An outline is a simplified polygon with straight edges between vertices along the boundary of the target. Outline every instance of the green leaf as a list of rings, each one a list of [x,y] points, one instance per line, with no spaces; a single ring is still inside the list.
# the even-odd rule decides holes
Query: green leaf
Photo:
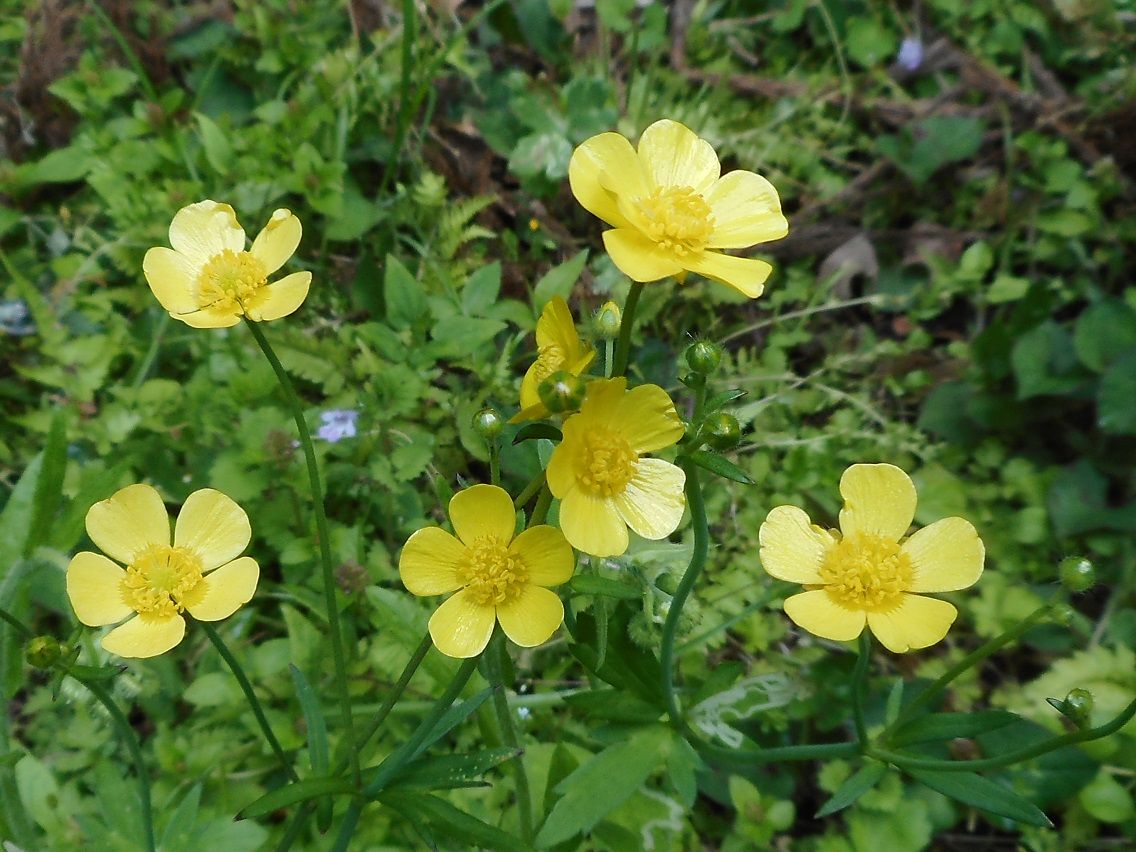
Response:
[[[217,174],[224,175],[229,172],[233,164],[233,151],[232,146],[227,136],[212,119],[201,113],[196,113],[195,118],[197,122],[200,137],[207,162]]]
[[[572,145],[560,132],[531,133],[520,140],[510,155],[508,164],[510,171],[523,179],[541,176],[553,181],[560,181],[568,176],[568,164],[572,154]]]
[[[496,261],[477,270],[469,277],[461,291],[462,310],[465,315],[473,317],[480,316],[497,300],[501,284],[501,264]]]
[[[458,316],[440,320],[434,327],[431,334],[433,339],[442,344],[441,350],[446,354],[459,355],[468,355],[476,348],[491,341],[506,325],[503,321],[491,319]]]
[[[981,144],[985,127],[978,118],[958,116],[933,116],[913,123],[899,134],[880,137],[876,143],[880,151],[917,184],[924,183],[943,166],[968,159],[976,153]]]
[[[668,776],[678,795],[680,801],[688,810],[693,806],[697,797],[698,789],[696,772],[704,766],[701,758],[688,741],[676,734],[672,739],[672,744],[667,763]]]
[[[384,294],[387,321],[394,328],[409,328],[425,315],[428,308],[421,284],[399,260],[392,255],[388,255],[384,275]]]
[[[258,817],[295,804],[319,797],[351,794],[353,790],[351,782],[343,778],[311,778],[292,783],[271,791],[260,797],[239,811],[237,819],[249,819]]]
[[[849,806],[874,787],[889,772],[889,767],[885,764],[872,761],[867,763],[841,785],[830,799],[817,811],[815,818],[820,819],[835,813]]]
[[[745,396],[747,391],[736,388],[710,395],[705,403],[704,412],[712,412],[717,410],[726,404]]]
[[[845,41],[845,47],[851,60],[862,67],[869,68],[882,64],[894,57],[897,47],[897,40],[893,31],[883,26],[875,19],[867,15],[854,17],[848,25]]]
[[[301,671],[294,665],[290,663],[289,668],[297,695],[305,720],[311,769],[314,776],[322,776],[328,772],[329,757],[326,722],[316,694]]]
[[[1102,431],[1112,434],[1129,435],[1136,434],[1136,349],[1111,365],[1102,376],[1097,393],[1097,421]]]
[[[1136,804],[1131,793],[1121,784],[1102,768],[1093,781],[1080,791],[1078,797],[1087,812],[1102,823],[1118,824],[1130,821],[1136,816]]]
[[[489,687],[462,702],[453,706],[442,716],[418,749],[412,757],[412,759],[416,758],[475,712],[495,691],[495,687]]]
[[[1018,385],[1017,397],[1021,399],[1043,395],[1057,395],[1067,393],[1082,384],[1083,379],[1076,374],[1076,356],[1070,336],[1062,326],[1051,320],[1042,323],[1020,336],[1014,344],[1011,354],[1011,362]]]
[[[193,848],[193,835],[201,798],[202,787],[201,783],[195,783],[174,811],[165,827],[158,847],[165,852],[190,852]]]
[[[660,708],[637,697],[619,690],[595,689],[575,693],[565,697],[565,703],[575,711],[590,719],[621,723],[641,724],[657,722],[662,714]]]
[[[575,574],[568,585],[574,595],[591,595],[611,598],[631,600],[639,600],[643,594],[641,590],[622,581],[593,574]]]
[[[552,424],[540,422],[530,422],[520,428],[512,440],[513,444],[535,439],[543,439],[560,442],[563,436],[560,430]]]
[[[1126,303],[1118,299],[1105,299],[1090,306],[1079,317],[1074,328],[1074,346],[1081,362],[1095,372],[1102,372],[1112,363],[1136,346],[1136,311]]]
[[[689,454],[689,458],[697,465],[717,475],[735,482],[747,485],[754,485],[754,480],[737,465],[718,454],[697,449]]]
[[[532,299],[534,309],[539,313],[551,298],[558,295],[566,300],[570,297],[571,293],[585,266],[588,256],[588,250],[583,250],[568,260],[554,267],[544,274],[534,287]]]
[[[466,754],[431,756],[408,763],[388,789],[419,787],[430,789],[445,789],[480,785],[482,776],[491,769],[520,756],[524,751],[520,749],[503,747]]]
[[[554,845],[590,830],[602,819],[629,798],[642,786],[653,771],[665,761],[669,750],[670,735],[666,728],[654,726],[642,730],[595,755],[557,785],[556,791],[562,794],[535,838],[538,846],[545,847]]]
[[[511,835],[463,811],[441,798],[427,794],[388,790],[379,798],[383,803],[402,814],[413,814],[415,820],[424,820],[434,832],[461,844],[461,848],[478,847],[509,852],[525,852],[527,847]]]
[[[61,413],[54,416],[42,457],[42,462],[35,486],[31,517],[24,546],[24,556],[29,555],[34,549],[47,541],[51,527],[57,516],[62,498],[63,481],[67,462],[66,426],[64,417]]]
[[[971,713],[935,713],[920,717],[904,725],[888,739],[893,746],[904,746],[916,743],[942,741],[958,738],[971,738],[979,734],[989,732],[1023,720],[1019,715],[1006,711],[993,710]]]
[[[1052,823],[1040,809],[1006,787],[972,772],[904,769],[906,773],[929,788],[961,803],[1028,825],[1045,828],[1052,827]]]

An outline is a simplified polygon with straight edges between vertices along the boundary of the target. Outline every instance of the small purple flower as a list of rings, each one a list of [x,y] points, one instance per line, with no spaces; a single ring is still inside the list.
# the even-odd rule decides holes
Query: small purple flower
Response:
[[[910,37],[903,39],[895,62],[903,69],[909,72],[914,72],[922,65],[924,57],[924,46],[919,38]]]
[[[358,412],[353,410],[332,410],[321,413],[321,425],[317,432],[317,436],[323,440],[333,443],[343,439],[355,437],[357,433],[357,426]]]

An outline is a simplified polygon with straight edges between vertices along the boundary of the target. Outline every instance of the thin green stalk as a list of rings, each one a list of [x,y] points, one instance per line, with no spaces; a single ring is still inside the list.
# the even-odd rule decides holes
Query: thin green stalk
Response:
[[[33,848],[35,841],[34,830],[21,804],[12,762],[2,762],[0,767],[0,805],[6,826],[12,837],[22,848]],[[0,619],[6,622],[26,641],[32,638],[32,632],[18,619],[0,607]],[[10,754],[9,741],[9,718],[7,712],[0,712],[0,757]]]
[[[988,657],[1004,646],[1016,639],[1040,622],[1050,612],[1050,605],[1046,603],[1007,631],[991,639],[966,656],[917,694],[884,733],[882,740],[886,741],[889,734],[900,727],[914,716],[915,712],[944,691],[953,680],[982,660]]]
[[[157,103],[159,99],[157,92],[139,57],[131,47],[127,39],[96,0],[92,0],[90,4],[97,17],[116,43],[133,69],[148,98],[152,102]]]
[[[857,741],[862,746],[866,746],[868,742],[867,731],[864,718],[864,690],[867,673],[869,669],[871,650],[871,632],[865,628],[859,636],[858,655],[852,678],[852,691],[853,717]]]
[[[363,804],[359,799],[354,799],[341,819],[341,826],[331,852],[344,852],[348,849],[362,812]]]
[[[551,492],[546,483],[541,491],[532,513],[531,517],[528,523],[529,527],[536,526],[545,522],[551,503],[552,497]]]
[[[352,709],[347,681],[344,644],[335,592],[335,584],[330,548],[330,540],[317,461],[302,407],[288,376],[266,337],[256,322],[248,321],[246,325],[272,367],[283,391],[297,427],[300,443],[305,455],[310,483],[317,530],[324,591],[334,664],[336,685],[348,742],[356,742]],[[360,784],[360,771],[358,753],[353,749],[348,753],[355,784]]]
[[[488,666],[491,685],[495,687],[493,698],[496,716],[505,745],[522,753],[509,763],[513,771],[522,843],[529,848],[534,848],[534,832],[531,795],[529,783],[523,760],[523,751],[513,721],[503,683],[503,673],[502,656],[507,653],[502,632],[496,631],[491,643],[486,659]]]
[[[546,472],[542,469],[540,473],[529,482],[521,493],[514,501],[514,508],[519,509],[526,505],[543,487],[546,481]]]
[[[700,741],[695,746],[700,752],[710,755],[723,765],[744,768],[783,762],[839,759],[856,756],[860,751],[859,744],[850,742],[826,744],[814,744],[778,747],[756,750],[728,749]]]
[[[401,43],[399,101],[395,133],[378,192],[379,198],[385,193],[394,174],[409,125],[411,105],[410,91],[414,41],[416,37],[416,10],[414,0],[403,0],[402,9],[403,26]]]
[[[614,377],[624,376],[627,370],[629,355],[631,334],[634,323],[636,310],[644,285],[639,282],[632,282],[622,313],[620,330],[612,369],[610,375]]]
[[[213,625],[209,622],[201,621],[199,623],[218,652],[228,665],[245,696],[262,732],[283,768],[293,782],[300,780],[291,763],[287,758],[282,747],[270,726],[260,703],[247,676],[239,662],[227,646]]]
[[[131,384],[132,388],[136,390],[145,382],[156,360],[171,318],[168,312],[163,310],[151,337],[148,349],[136,372]]]
[[[865,752],[870,756],[892,764],[900,768],[952,771],[979,771],[1000,768],[1037,757],[1070,745],[1102,738],[1118,731],[1136,715],[1136,699],[1110,721],[1094,728],[1069,733],[993,757],[970,760],[940,760],[917,757],[882,749],[869,749]]]
[[[686,727],[674,688],[674,659],[676,635],[682,610],[706,562],[709,548],[709,530],[697,466],[683,458],[680,463],[686,474],[686,492],[694,533],[694,544],[690,562],[672,598],[663,629],[660,658],[663,681],[663,689],[669,715],[673,723],[682,727]]]
[[[496,438],[489,439],[489,454],[490,468],[491,484],[500,486],[500,452],[498,443]]]
[[[605,375],[608,379],[611,377],[614,364],[614,356],[615,342],[612,338],[605,341]]]

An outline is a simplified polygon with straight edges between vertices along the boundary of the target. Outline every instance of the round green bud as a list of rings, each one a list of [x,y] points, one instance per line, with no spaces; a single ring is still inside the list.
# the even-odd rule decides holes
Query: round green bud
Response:
[[[504,428],[505,422],[501,415],[493,407],[486,407],[479,411],[473,418],[473,425],[478,434],[488,441],[491,441],[499,436]]]
[[[1056,624],[1065,627],[1069,626],[1073,621],[1076,615],[1076,610],[1068,604],[1064,603],[1057,603],[1052,605],[1052,621]]]
[[[669,573],[664,573],[659,576],[655,582],[656,587],[668,595],[673,596],[677,589],[678,581],[674,575]]]
[[[722,350],[720,346],[708,340],[698,340],[688,347],[685,355],[687,363],[692,371],[703,375],[707,375],[714,372],[720,364],[722,357]]]
[[[538,393],[541,401],[552,413],[560,413],[577,410],[582,403],[585,393],[586,385],[583,379],[566,371],[561,370],[553,373],[538,384]]]
[[[719,412],[704,422],[700,435],[713,450],[724,451],[732,449],[740,443],[741,437],[741,427],[737,418],[730,414],[723,412]]]
[[[622,315],[619,307],[614,301],[607,301],[598,311],[594,320],[594,328],[596,336],[604,340],[615,340],[619,335],[622,319]]]
[[[1063,559],[1059,566],[1059,577],[1062,584],[1068,591],[1078,593],[1086,591],[1094,586],[1096,582],[1096,572],[1094,564],[1087,558],[1080,556],[1074,556]]]
[[[1079,727],[1086,727],[1089,723],[1094,703],[1094,697],[1091,692],[1083,688],[1074,688],[1067,695],[1062,704],[1062,712]]]
[[[63,649],[61,645],[53,636],[38,636],[31,639],[26,646],[26,660],[33,667],[43,669],[51,668],[62,656]]]
[[[706,383],[706,376],[700,373],[690,372],[680,377],[680,381],[686,386],[692,389],[697,390],[703,388]]]

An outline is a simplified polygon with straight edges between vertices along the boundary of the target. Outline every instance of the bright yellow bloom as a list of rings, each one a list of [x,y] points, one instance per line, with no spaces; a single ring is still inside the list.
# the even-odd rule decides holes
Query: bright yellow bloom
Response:
[[[563,440],[553,452],[546,472],[551,493],[561,500],[559,522],[569,543],[580,551],[601,557],[624,554],[629,544],[628,527],[646,539],[663,539],[677,528],[685,508],[685,472],[674,464],[642,455],[674,445],[686,431],[668,394],[656,385],[643,385],[627,391],[625,378],[590,381],[581,410],[564,421]]]
[[[435,646],[445,655],[462,659],[475,656],[485,649],[498,620],[507,637],[519,646],[532,647],[544,643],[563,622],[564,612],[560,597],[548,588],[569,581],[575,568],[575,555],[560,531],[548,525],[536,525],[516,535],[516,514],[510,495],[495,485],[475,485],[453,496],[448,509],[456,537],[438,527],[421,528],[409,538],[400,556],[399,571],[404,585],[414,595],[427,596],[456,592],[441,604],[429,620],[429,630]]]
[[[957,615],[955,607],[944,601],[919,595],[955,591],[974,585],[984,569],[984,547],[973,526],[961,517],[943,518],[905,538],[914,516],[917,498],[914,484],[902,470],[889,464],[856,464],[847,469],[840,480],[840,492],[845,501],[839,517],[840,531],[829,531],[812,524],[805,511],[793,506],[774,507],[759,530],[760,556],[764,569],[775,578],[806,585],[809,589],[784,601],[785,612],[797,624],[815,635],[840,642],[857,638],[866,624],[879,641],[894,653],[927,647],[943,639]]]
[[[772,266],[762,260],[729,256],[713,249],[738,249],[782,238],[789,232],[776,189],[766,179],[752,172],[739,170],[721,176],[719,159],[711,146],[684,125],[670,120],[658,120],[643,132],[636,152],[624,136],[609,131],[585,140],[572,155],[568,175],[573,193],[582,206],[614,228],[603,233],[604,244],[615,266],[635,281],[646,282],[693,272],[733,287],[751,299],[760,296]]]
[[[142,270],[154,295],[171,316],[195,328],[217,328],[234,326],[244,316],[253,321],[273,320],[289,315],[300,307],[307,295],[312,276],[309,271],[296,272],[269,284],[267,278],[285,264],[299,246],[302,230],[299,220],[286,209],[277,209],[247,251],[245,234],[231,206],[206,199],[178,210],[169,229],[170,248],[156,247],[146,251]]]
[[[539,384],[552,373],[563,370],[578,376],[586,370],[595,357],[594,348],[580,340],[567,304],[561,296],[554,296],[545,306],[537,323],[536,334],[538,356],[523,378],[520,393],[521,410],[509,421],[514,423],[547,417],[550,410],[541,402],[538,390]]]
[[[238,558],[251,539],[251,528],[246,514],[232,499],[214,489],[201,489],[189,495],[176,521],[171,545],[169,516],[158,493],[149,485],[133,484],[91,507],[85,519],[88,536],[107,556],[91,552],[78,552],[69,564],[66,577],[67,592],[78,619],[87,626],[98,627],[126,621],[102,638],[103,649],[123,657],[152,657],[170,650],[182,640],[185,630],[184,611],[201,621],[217,621],[227,617],[252,598],[259,578],[258,562],[248,556]]]

